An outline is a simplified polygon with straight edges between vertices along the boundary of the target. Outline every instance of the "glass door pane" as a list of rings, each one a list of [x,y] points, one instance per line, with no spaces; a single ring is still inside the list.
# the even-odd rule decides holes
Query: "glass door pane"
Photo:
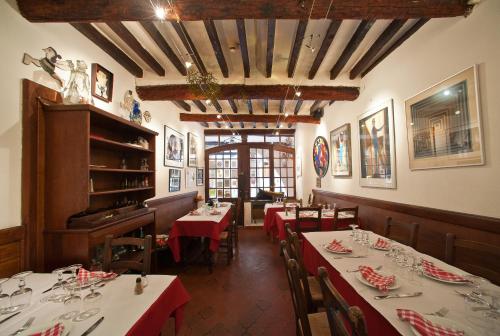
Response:
[[[209,170],[208,197],[212,199],[217,198],[221,199],[234,198],[238,198],[238,150],[234,149],[235,150],[229,150],[213,153],[209,155]]]
[[[257,197],[258,191],[260,189],[270,191],[270,154],[269,149],[265,148],[250,148],[250,160],[249,164],[250,182],[250,197],[253,198]]]

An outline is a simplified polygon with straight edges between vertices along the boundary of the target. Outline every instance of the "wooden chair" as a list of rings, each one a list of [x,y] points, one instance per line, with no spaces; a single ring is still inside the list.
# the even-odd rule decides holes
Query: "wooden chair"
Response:
[[[418,235],[419,223],[410,223],[394,221],[391,216],[387,218],[384,228],[384,236],[388,238],[396,241],[402,244],[416,248]]]
[[[319,267],[318,270],[319,279],[324,299],[324,304],[329,324],[331,335],[340,336],[364,336],[368,335],[364,315],[360,308],[356,306],[350,306],[332,284],[328,276],[327,270],[323,267]],[[348,328],[346,327],[346,323],[348,324]]]
[[[115,238],[111,235],[107,235],[105,238],[104,250],[103,271],[108,272],[112,271],[120,274],[131,270],[145,274],[150,274],[151,264],[152,238],[149,234],[143,240],[142,238],[126,237]],[[112,246],[123,246],[134,247],[138,249],[129,253],[121,259],[116,261],[112,261]]]
[[[334,225],[333,230],[348,230],[350,229],[349,225],[353,224],[357,224],[359,223],[358,214],[359,206],[354,206],[356,207],[346,208],[335,208],[334,211]],[[349,215],[353,215],[353,217],[343,218],[342,218],[344,214]]]
[[[315,206],[316,204],[316,197],[315,195],[309,194],[308,199],[308,206]]]
[[[241,197],[239,197],[236,202],[236,205],[233,212],[233,222],[234,226],[233,235],[233,242],[236,250],[238,247],[239,237],[238,233],[239,229],[239,224],[240,224],[243,211],[242,212],[243,201]]]
[[[299,265],[295,259],[291,258],[286,248],[286,241],[282,241],[281,244],[288,282],[289,283],[292,300],[295,313],[295,318],[297,331],[297,335],[304,336],[330,335],[327,316],[324,312],[318,313],[312,313],[308,314],[306,299],[303,285],[302,285],[300,277]]]
[[[321,231],[321,218],[322,212],[320,207],[296,207],[296,215],[295,230],[297,233],[308,232]],[[300,214],[309,211],[316,212],[316,216],[306,217],[302,217]]]
[[[233,243],[234,233],[236,223],[233,219],[225,230],[221,232],[219,236],[219,247],[218,254],[224,253],[226,256],[226,260],[228,266],[230,264],[234,255],[233,249],[234,247]],[[232,205],[233,209],[236,206]]]
[[[448,263],[473,274],[486,278],[498,285],[500,284],[500,269],[498,260],[500,260],[500,247],[476,241],[456,238],[455,234],[451,233],[446,233],[445,257],[445,261]]]

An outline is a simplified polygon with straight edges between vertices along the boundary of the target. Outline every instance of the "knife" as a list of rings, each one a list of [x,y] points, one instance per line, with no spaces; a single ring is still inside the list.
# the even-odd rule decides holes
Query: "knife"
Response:
[[[397,294],[383,295],[379,295],[374,297],[376,300],[392,298],[401,298],[414,297],[419,296],[423,294],[422,292],[413,292],[415,293]]]
[[[5,322],[15,316],[21,313],[20,311],[18,312],[13,314],[7,317],[0,321],[0,325],[1,324]]]
[[[94,324],[87,329],[81,336],[85,336],[89,335],[92,331],[98,327],[100,323],[104,320],[104,316],[101,317],[101,318],[97,320]]]

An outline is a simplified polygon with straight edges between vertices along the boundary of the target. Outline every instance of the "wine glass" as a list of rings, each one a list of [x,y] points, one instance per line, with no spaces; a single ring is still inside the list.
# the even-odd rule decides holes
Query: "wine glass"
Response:
[[[94,303],[98,301],[102,298],[102,294],[100,292],[96,291],[96,285],[102,281],[102,279],[95,277],[91,277],[88,282],[90,285],[90,293],[85,296],[84,298],[84,302],[90,304]]]
[[[7,294],[3,293],[2,284],[9,280],[9,278],[3,278],[5,279],[0,279],[0,315],[10,313],[10,296]]]
[[[349,226],[352,230],[351,236],[355,237],[354,236],[354,231],[360,226],[356,224],[350,224]]]
[[[33,273],[32,271],[26,271],[14,275],[13,278],[18,280],[18,289],[11,294],[10,299],[12,312],[16,311],[21,310],[29,306],[31,302],[31,298],[33,290],[26,287],[25,278],[29,275]]]

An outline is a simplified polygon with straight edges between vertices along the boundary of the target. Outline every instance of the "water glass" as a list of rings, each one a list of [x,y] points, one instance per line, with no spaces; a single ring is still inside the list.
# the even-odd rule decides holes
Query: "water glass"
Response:
[[[16,311],[21,310],[29,306],[31,302],[31,298],[33,290],[26,287],[25,279],[28,275],[32,274],[32,271],[22,272],[17,274],[11,277],[18,280],[18,289],[11,294],[10,298],[11,310]]]
[[[10,305],[10,296],[7,294],[3,293],[2,284],[9,280],[10,279],[6,278],[4,279],[0,279],[0,315],[4,314],[2,313],[7,313],[7,309]]]

